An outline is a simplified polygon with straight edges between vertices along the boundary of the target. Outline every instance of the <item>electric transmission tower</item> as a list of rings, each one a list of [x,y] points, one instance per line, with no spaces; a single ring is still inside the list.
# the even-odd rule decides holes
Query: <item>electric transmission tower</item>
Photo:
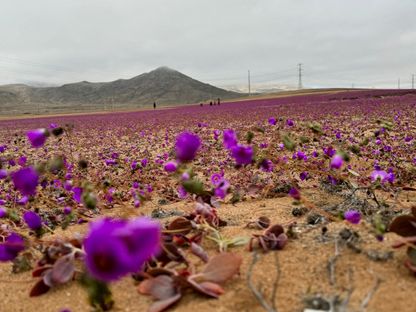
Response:
[[[302,83],[302,63],[299,63],[298,66],[298,89],[302,89],[303,88]]]
[[[248,70],[248,91],[250,97],[251,94],[251,83],[250,70]]]

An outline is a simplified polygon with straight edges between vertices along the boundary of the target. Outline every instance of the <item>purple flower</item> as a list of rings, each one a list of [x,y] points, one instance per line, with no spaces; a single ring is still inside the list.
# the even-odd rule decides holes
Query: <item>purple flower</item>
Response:
[[[263,159],[260,164],[260,167],[262,171],[267,172],[272,172],[274,168],[273,162],[271,160],[267,159]]]
[[[23,156],[21,156],[18,160],[18,164],[23,167],[26,163],[27,159],[27,157]]]
[[[290,119],[287,119],[286,124],[290,127],[294,126],[294,121]]]
[[[218,186],[221,182],[223,178],[223,176],[222,175],[218,173],[213,173],[215,174],[212,174],[210,179],[212,184],[215,186]]]
[[[238,144],[238,145],[233,146],[231,149],[231,155],[235,160],[237,165],[244,165],[252,163],[253,157],[253,151],[252,147]]]
[[[4,262],[9,261],[15,259],[20,251],[24,250],[25,247],[23,238],[19,235],[15,233],[11,233],[6,239],[5,242],[0,244],[0,261]]]
[[[186,197],[188,194],[184,187],[182,185],[178,187],[178,197],[181,199],[187,198]]]
[[[230,189],[230,184],[226,179],[222,178],[220,182],[217,186],[214,191],[215,196],[220,197],[218,198],[224,199],[227,194],[229,187]]]
[[[44,144],[48,135],[48,131],[45,129],[34,129],[36,130],[31,130],[27,132],[27,136],[32,146],[32,147],[37,148],[42,147]]]
[[[227,129],[223,131],[223,140],[224,146],[226,149],[230,149],[235,146],[237,145],[238,141],[237,136],[234,130],[230,129]]]
[[[73,194],[73,198],[77,203],[81,203],[81,199],[83,191],[83,189],[79,187],[76,187],[72,189]]]
[[[16,203],[19,205],[23,206],[27,204],[29,200],[30,199],[26,196],[23,196],[23,197],[17,200]]]
[[[137,161],[133,161],[130,166],[132,170],[135,170],[137,167],[138,166],[138,162]]]
[[[3,218],[7,216],[7,211],[4,207],[0,207],[0,218]]]
[[[343,163],[343,159],[341,155],[337,154],[334,156],[333,157],[331,161],[331,163],[330,165],[332,169],[340,169],[342,167]]]
[[[383,183],[389,179],[389,175],[386,171],[382,170],[374,170],[370,175],[371,181],[374,182],[379,181],[382,183]],[[394,181],[394,176],[393,179]]]
[[[353,210],[349,210],[345,212],[344,215],[345,220],[353,224],[357,224],[359,223],[361,219],[361,215],[359,211]]]
[[[184,181],[188,180],[190,179],[190,175],[189,172],[185,171],[181,176],[181,180]]]
[[[25,222],[29,227],[30,229],[35,230],[35,231],[40,229],[42,226],[42,221],[40,216],[36,213],[32,211],[26,211],[23,216],[23,218]]]
[[[275,118],[274,117],[270,117],[268,120],[268,123],[271,125],[276,125],[277,122]]]
[[[4,169],[0,169],[0,180],[3,179],[5,179],[8,175],[6,170]]]
[[[89,273],[95,278],[99,280],[108,282],[116,280],[129,273],[134,273],[140,270],[143,264],[152,256],[158,253],[160,249],[160,241],[161,233],[159,224],[147,218],[141,217],[129,221],[113,219],[103,219],[91,223],[89,232],[84,241],[84,247],[86,254],[85,262]],[[101,243],[105,240],[105,244]]]
[[[301,199],[301,195],[298,189],[294,187],[292,187],[289,192],[288,194],[293,198],[296,200],[300,200]]]
[[[72,211],[72,208],[68,206],[66,206],[65,208],[64,206],[63,212],[65,215],[69,215]]]
[[[67,191],[71,191],[72,189],[72,181],[68,180],[70,181],[65,181],[64,184],[64,189]]]
[[[299,150],[296,154],[296,156],[298,159],[299,160],[304,160],[306,156],[303,152]]]
[[[105,163],[107,166],[112,166],[117,164],[117,161],[114,159],[107,159],[106,158]]]
[[[177,169],[177,163],[173,161],[171,161],[166,163],[165,162],[164,169],[165,171],[170,172],[175,172]]]
[[[177,137],[176,142],[176,156],[179,161],[184,162],[190,161],[194,159],[199,148],[200,148],[201,142],[200,138],[196,135],[192,133],[188,132],[183,132]]]
[[[303,182],[305,180],[309,177],[309,173],[305,171],[304,171],[300,173],[300,178]]]
[[[333,146],[330,146],[326,148],[323,148],[323,150],[326,156],[327,155],[329,157],[330,157],[334,156],[336,152],[332,147]]]
[[[141,164],[143,168],[147,166],[148,162],[148,159],[145,158],[141,160]]]
[[[24,195],[28,196],[35,195],[37,186],[39,181],[39,177],[37,172],[36,172],[34,168],[30,167],[28,167],[19,170],[11,174],[13,183],[14,183],[15,188],[21,192]]]
[[[214,139],[217,141],[221,133],[221,131],[219,130],[215,130],[213,131],[214,135]]]

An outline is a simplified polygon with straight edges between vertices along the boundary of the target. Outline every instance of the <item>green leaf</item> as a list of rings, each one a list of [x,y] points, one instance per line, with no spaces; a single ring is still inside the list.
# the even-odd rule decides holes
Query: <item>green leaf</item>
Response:
[[[185,189],[188,193],[200,195],[204,193],[204,187],[202,182],[196,179],[192,179],[184,181],[183,180],[182,184]]]

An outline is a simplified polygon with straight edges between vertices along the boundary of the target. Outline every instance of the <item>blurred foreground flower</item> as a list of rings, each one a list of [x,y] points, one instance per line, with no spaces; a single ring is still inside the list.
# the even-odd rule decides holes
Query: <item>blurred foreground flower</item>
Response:
[[[179,161],[184,162],[190,161],[194,159],[199,148],[200,148],[201,142],[200,138],[196,135],[192,133],[188,132],[183,132],[177,137],[176,142],[176,156]]]
[[[35,230],[39,230],[42,226],[42,221],[40,216],[36,213],[32,211],[26,211],[23,216],[23,218],[25,222],[29,227],[30,229]]]
[[[361,213],[359,211],[353,210],[349,210],[345,212],[344,215],[345,220],[353,224],[358,224],[360,222],[361,218]]]
[[[252,147],[248,146],[240,145],[236,145],[231,148],[231,155],[235,160],[238,166],[239,165],[244,165],[252,163],[253,157],[253,151]]]
[[[27,136],[33,148],[38,148],[43,146],[46,140],[48,135],[48,131],[45,129],[34,129],[36,130],[31,130],[27,132]]]
[[[11,233],[5,240],[5,242],[0,244],[0,261],[5,262],[5,261],[9,261],[15,259],[20,251],[24,250],[24,242],[23,238],[19,235],[15,233]]]
[[[35,169],[31,167],[27,167],[19,170],[11,174],[13,183],[14,183],[15,188],[21,192],[24,195],[28,196],[35,195],[36,191],[36,188],[38,184],[39,178],[38,174]]]
[[[275,118],[274,117],[270,117],[268,120],[268,123],[271,125],[276,125],[277,122]]]
[[[86,254],[86,265],[91,276],[99,280],[108,282],[116,280],[129,273],[134,273],[140,270],[145,262],[152,256],[158,253],[160,249],[160,241],[161,231],[159,223],[155,222],[150,219],[143,217],[131,220],[111,219],[107,218],[91,223],[89,232],[86,237],[84,243],[84,247]]]
[[[224,146],[226,149],[230,149],[236,145],[237,145],[238,141],[237,136],[234,130],[230,129],[227,129],[223,131],[223,140]]]
[[[177,163],[172,161],[165,163],[164,168],[165,171],[168,172],[175,172],[177,169]]]
[[[334,156],[333,157],[331,161],[331,163],[330,165],[332,169],[340,169],[342,167],[343,163],[343,159],[341,155],[337,154]]]

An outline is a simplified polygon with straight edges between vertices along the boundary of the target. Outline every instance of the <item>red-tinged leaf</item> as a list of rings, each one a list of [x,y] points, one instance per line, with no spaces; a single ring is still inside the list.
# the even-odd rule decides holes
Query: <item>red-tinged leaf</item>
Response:
[[[220,208],[220,202],[213,196],[210,197],[210,202],[211,206],[217,208],[217,209]]]
[[[286,234],[283,233],[281,234],[277,237],[277,244],[276,248],[280,250],[281,248],[282,250],[287,243],[288,239],[288,238]]]
[[[67,255],[58,259],[53,266],[51,273],[51,278],[54,284],[63,284],[71,280],[74,274],[75,270],[75,268],[72,255]]]
[[[32,277],[39,277],[47,270],[51,269],[53,267],[48,265],[48,266],[39,267],[35,268],[32,272]]]
[[[404,263],[407,268],[413,272],[416,273],[416,265],[413,265],[410,259],[406,259],[406,261]]]
[[[416,217],[409,215],[403,215],[395,218],[390,225],[389,230],[391,232],[393,232],[401,236],[407,237],[412,236],[416,236]]]
[[[160,275],[165,275],[170,276],[174,274],[174,271],[169,270],[169,269],[157,267],[158,268],[151,268],[146,271],[146,275],[147,274],[153,277],[156,277]]]
[[[411,211],[414,217],[416,218],[416,206],[412,206]]]
[[[49,291],[50,287],[45,284],[43,280],[44,279],[40,279],[34,286],[31,290],[30,293],[30,297],[40,296],[41,295]]]
[[[176,234],[181,234],[185,235],[189,233],[192,229],[192,225],[190,221],[187,219],[183,217],[179,217],[170,222],[170,223],[167,228],[168,232],[172,232]]]
[[[179,293],[178,293],[173,296],[165,299],[164,300],[160,300],[155,302],[149,307],[148,312],[159,312],[163,311],[171,306],[181,299],[182,295]]]
[[[276,224],[270,227],[266,230],[267,233],[271,233],[275,235],[277,238],[280,234],[284,233],[284,229],[283,228],[280,224]]]
[[[202,261],[207,262],[208,262],[209,258],[208,254],[206,252],[200,245],[193,242],[191,244],[191,252],[195,255],[199,257]]]
[[[416,266],[416,249],[411,247],[408,247],[407,252],[407,256],[408,256],[410,261],[413,266]]]
[[[394,248],[399,248],[410,243],[412,244],[416,244],[416,236],[412,236],[410,237],[404,237],[400,240],[395,242],[392,246]]]
[[[224,289],[219,285],[215,283],[209,282],[203,282],[199,283],[194,280],[190,277],[188,280],[189,285],[190,285],[197,291],[208,296],[215,298],[217,298],[224,293]]]
[[[161,300],[167,299],[173,296],[178,292],[174,285],[172,277],[165,275],[159,275],[159,276],[142,281],[138,287],[139,293],[147,295],[151,295],[153,298]]]
[[[201,274],[204,281],[208,281],[220,284],[228,280],[239,271],[240,266],[242,262],[242,258],[236,254],[230,253],[222,253],[217,255],[210,259]]]
[[[260,216],[257,221],[258,225],[262,228],[265,229],[269,227],[271,222],[269,218],[265,216]]]
[[[46,285],[51,288],[57,286],[58,282],[57,284],[52,278],[52,270],[48,270],[43,276],[43,280]]]

